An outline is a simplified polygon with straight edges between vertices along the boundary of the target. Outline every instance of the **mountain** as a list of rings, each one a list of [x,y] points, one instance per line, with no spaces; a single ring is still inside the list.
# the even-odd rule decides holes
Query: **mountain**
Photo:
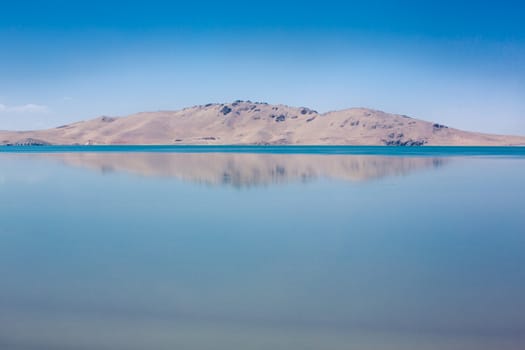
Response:
[[[354,108],[320,114],[309,108],[244,101],[237,101],[226,104],[210,104],[191,107],[176,111],[143,112],[124,117],[111,117],[103,116],[92,120],[77,122],[52,129],[33,131],[0,131],[0,145],[87,144],[292,144],[325,145],[385,145],[408,146],[435,145],[525,145],[525,137],[484,134],[464,131],[439,124],[416,119],[404,115],[390,114],[380,111],[362,108]]]

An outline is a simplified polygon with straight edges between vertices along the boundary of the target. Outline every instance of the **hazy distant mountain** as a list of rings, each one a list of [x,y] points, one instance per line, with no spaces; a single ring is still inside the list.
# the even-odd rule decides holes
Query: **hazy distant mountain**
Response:
[[[431,145],[525,145],[525,137],[496,135],[468,132],[402,115],[390,114],[375,110],[360,108],[355,108],[321,114],[305,107],[292,107],[284,105],[272,105],[265,103],[237,101],[229,104],[210,104],[192,107],[177,111],[144,112],[124,117],[103,117],[61,126],[53,129],[20,132],[0,131],[0,144],[257,144],[298,144],[321,145],[393,145],[408,146]]]

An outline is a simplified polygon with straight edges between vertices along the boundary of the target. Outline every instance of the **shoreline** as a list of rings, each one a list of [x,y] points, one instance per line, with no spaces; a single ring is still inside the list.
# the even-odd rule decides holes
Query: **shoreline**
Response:
[[[404,156],[434,156],[438,155],[451,156],[525,156],[525,146],[392,146],[372,145],[368,146],[332,145],[50,145],[28,146],[0,145],[0,153],[133,153],[254,153],[287,154],[365,155]]]

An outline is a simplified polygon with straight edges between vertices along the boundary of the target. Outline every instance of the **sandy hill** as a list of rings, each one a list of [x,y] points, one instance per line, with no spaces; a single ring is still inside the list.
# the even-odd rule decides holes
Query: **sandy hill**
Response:
[[[53,129],[33,131],[0,131],[0,144],[135,144],[297,144],[320,145],[391,145],[408,146],[431,145],[525,145],[525,137],[484,134],[464,131],[402,115],[390,114],[380,111],[362,108],[355,108],[325,113],[321,114],[308,108],[243,101],[237,101],[232,103],[222,104],[210,104],[192,107],[177,111],[144,112],[124,117],[103,117],[61,126]]]

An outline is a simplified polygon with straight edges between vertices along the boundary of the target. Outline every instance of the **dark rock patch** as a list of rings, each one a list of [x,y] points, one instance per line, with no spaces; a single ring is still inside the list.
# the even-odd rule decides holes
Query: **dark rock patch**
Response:
[[[227,106],[223,106],[223,108],[221,108],[220,112],[224,114],[222,115],[226,115],[229,114],[232,110],[231,108]]]
[[[18,146],[40,146],[51,145],[51,143],[42,140],[30,138],[26,138],[28,139],[24,139],[17,141],[11,145]]]
[[[300,113],[304,115],[309,114],[309,115],[312,114],[317,114],[317,111],[309,109],[310,108],[302,107],[300,111]]]
[[[316,117],[312,117],[308,119],[307,118],[306,122],[310,122],[316,119]]]
[[[284,122],[286,120],[286,116],[283,114],[280,115],[276,118],[275,119],[276,122]]]
[[[385,146],[422,146],[428,142],[425,140],[416,140],[410,139],[406,140],[399,139],[395,140],[382,140]]]
[[[436,130],[449,128],[447,126],[435,123],[434,122],[433,127]]]

